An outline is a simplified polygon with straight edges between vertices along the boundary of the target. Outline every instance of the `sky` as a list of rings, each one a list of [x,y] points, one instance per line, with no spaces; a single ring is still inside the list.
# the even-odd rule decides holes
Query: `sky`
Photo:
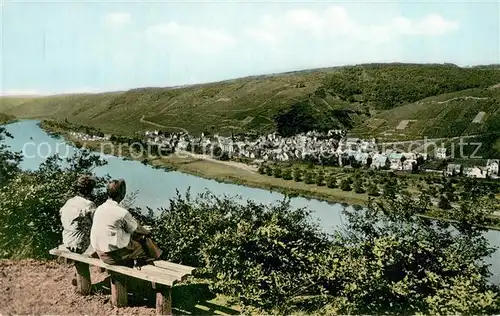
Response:
[[[306,1],[130,1],[30,1],[0,0],[1,20],[1,95],[24,95],[112,91],[155,86],[163,87],[217,81],[247,76],[311,68],[378,62],[455,63],[462,66],[500,63],[500,1]]]

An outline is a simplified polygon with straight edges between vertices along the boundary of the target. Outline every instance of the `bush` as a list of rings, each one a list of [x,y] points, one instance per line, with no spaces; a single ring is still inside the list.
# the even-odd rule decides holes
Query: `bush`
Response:
[[[265,171],[266,175],[271,176],[273,175],[273,170],[270,166],[266,166],[266,167]]]
[[[323,171],[319,171],[317,175],[316,176],[316,184],[319,186],[323,186],[325,185],[324,180],[324,175]]]
[[[448,199],[443,194],[440,199],[438,203],[438,206],[440,209],[447,210],[451,209],[452,207]]]
[[[264,165],[260,165],[258,169],[258,173],[264,175],[262,174],[266,174],[266,167],[265,169]]]
[[[310,171],[306,171],[304,177],[304,182],[307,184],[313,184],[315,181],[315,176],[314,172]]]
[[[337,181],[334,175],[332,174],[330,174],[326,181],[326,184],[328,188],[336,188],[337,186]]]
[[[302,180],[302,175],[303,173],[301,169],[298,168],[294,170],[293,175],[294,181],[299,182],[303,181]]]
[[[288,168],[283,171],[282,178],[285,180],[292,180],[293,177],[292,176],[291,170]]]
[[[377,196],[381,195],[379,193],[378,186],[376,184],[372,183],[369,187],[368,191],[368,195],[371,196]]]
[[[341,183],[340,187],[342,191],[351,191],[352,189],[350,183],[351,182],[347,179],[343,179],[341,182]]]
[[[274,177],[277,178],[281,178],[282,176],[282,171],[280,167],[276,167],[273,172]]]
[[[365,191],[363,187],[362,181],[360,180],[356,180],[353,185],[354,189],[355,192],[359,194],[365,193]]]
[[[237,225],[232,225],[210,238],[203,252],[208,272],[215,277],[212,288],[239,298],[243,304],[258,307],[266,311],[277,310],[285,313],[293,308],[293,300],[298,296],[318,293],[317,287],[320,283],[320,275],[316,272],[321,261],[321,256],[316,255],[326,251],[329,247],[328,239],[319,230],[316,226],[311,224],[308,218],[308,212],[304,210],[290,210],[286,203],[282,203],[271,207],[266,207],[254,204],[252,208],[239,209],[243,211],[237,215],[240,219]]]

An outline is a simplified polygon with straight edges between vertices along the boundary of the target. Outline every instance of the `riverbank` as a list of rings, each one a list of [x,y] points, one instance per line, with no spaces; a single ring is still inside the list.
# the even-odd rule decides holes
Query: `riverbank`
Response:
[[[4,125],[16,122],[17,121],[18,121],[16,117],[4,113],[0,113],[0,125]]]

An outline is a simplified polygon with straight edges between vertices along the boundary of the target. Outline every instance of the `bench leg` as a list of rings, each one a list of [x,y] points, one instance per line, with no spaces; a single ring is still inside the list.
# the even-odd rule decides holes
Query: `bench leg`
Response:
[[[78,294],[85,295],[89,295],[91,291],[91,279],[89,265],[85,263],[75,261],[76,277],[77,282],[77,286],[76,290]]]
[[[116,274],[117,273],[111,273],[111,301],[113,306],[119,307],[123,307],[127,306],[128,302],[127,291],[126,281],[127,281],[125,276]]]
[[[172,301],[171,294],[172,288],[170,287],[163,286],[159,285],[155,285],[156,295],[156,314],[159,315],[172,315]]]

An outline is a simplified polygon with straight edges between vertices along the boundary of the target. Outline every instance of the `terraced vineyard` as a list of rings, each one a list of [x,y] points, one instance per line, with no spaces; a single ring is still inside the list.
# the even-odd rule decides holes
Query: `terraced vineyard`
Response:
[[[459,134],[486,133],[497,128],[499,89],[485,89],[500,82],[500,72],[498,67],[490,66],[471,68],[461,68],[455,65],[381,64],[369,64],[354,66],[311,70],[279,74],[244,78],[214,83],[172,88],[142,88],[122,92],[21,98],[0,98],[0,112],[23,118],[46,118],[73,122],[98,128],[107,133],[127,134],[148,129],[162,129],[168,131],[187,130],[192,133],[213,132],[224,134],[244,132],[269,132],[280,128],[276,118],[298,105],[300,117],[295,122],[309,121],[300,130],[310,127],[331,128],[353,128],[358,135],[399,139],[425,136],[432,137],[447,137]],[[470,124],[480,111],[486,112],[480,123]],[[282,125],[287,125],[288,115]]]
[[[358,127],[355,131],[360,135],[371,135],[386,141],[393,141],[410,139],[437,138],[445,138],[468,135],[477,135],[489,133],[500,133],[500,88],[487,88],[485,89],[472,89],[428,98],[387,111],[382,112]],[[404,121],[408,124],[400,124]]]

